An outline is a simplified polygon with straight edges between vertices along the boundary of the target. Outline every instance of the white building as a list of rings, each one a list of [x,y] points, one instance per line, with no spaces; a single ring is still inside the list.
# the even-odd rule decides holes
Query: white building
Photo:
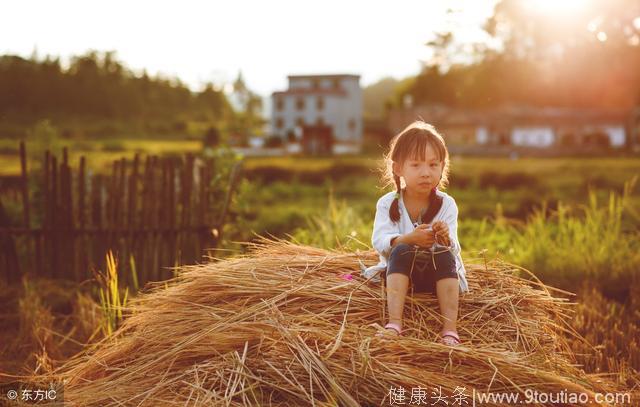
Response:
[[[553,145],[556,140],[556,136],[553,129],[554,128],[542,126],[514,126],[511,131],[511,143],[516,146],[535,147],[549,147]]]
[[[277,91],[272,93],[272,103],[271,126],[273,133],[285,139],[293,135],[298,139],[302,137],[302,126],[324,125],[331,127],[333,136],[333,151],[337,153],[342,152],[359,152],[361,147],[363,130],[362,117],[362,90],[359,83],[360,75],[337,74],[333,75],[288,75],[288,89],[284,91]]]
[[[640,107],[635,109],[572,108],[560,107],[538,107],[511,105],[480,109],[468,109],[452,108],[438,104],[418,106],[410,105],[389,111],[388,127],[391,134],[398,134],[408,123],[420,118],[433,124],[444,134],[448,145],[459,147],[470,147],[474,146],[532,148],[577,151],[588,151],[605,148],[618,149],[628,148],[634,151],[640,151]]]

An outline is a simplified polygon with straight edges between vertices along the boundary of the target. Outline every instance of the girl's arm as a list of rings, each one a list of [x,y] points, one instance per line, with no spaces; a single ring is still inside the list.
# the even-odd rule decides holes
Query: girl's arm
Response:
[[[382,198],[378,200],[377,204],[372,236],[372,245],[377,252],[385,257],[389,256],[392,246],[392,239],[401,236],[398,223],[393,223],[389,216],[389,207]]]
[[[449,248],[451,252],[454,256],[460,254],[461,250],[461,247],[459,243],[457,234],[458,220],[458,208],[455,200],[451,199],[451,203],[448,207],[444,217],[444,220],[448,227],[449,231],[450,242]]]

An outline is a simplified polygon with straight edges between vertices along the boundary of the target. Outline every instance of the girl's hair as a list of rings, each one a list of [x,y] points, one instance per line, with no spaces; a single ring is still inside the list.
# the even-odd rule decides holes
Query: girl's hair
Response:
[[[393,171],[393,164],[395,161],[401,167],[407,159],[425,160],[426,151],[427,147],[434,151],[439,161],[443,163],[443,167],[442,176],[436,188],[445,189],[448,184],[449,166],[449,154],[444,139],[433,126],[423,121],[415,121],[408,126],[396,136],[391,139],[389,151],[384,157],[384,166],[383,179],[385,188],[391,184],[395,184],[397,195],[390,206],[389,215],[392,221],[397,222],[400,220],[399,201],[398,197],[402,188],[400,176],[396,175]],[[435,189],[431,194],[431,198],[435,198]]]

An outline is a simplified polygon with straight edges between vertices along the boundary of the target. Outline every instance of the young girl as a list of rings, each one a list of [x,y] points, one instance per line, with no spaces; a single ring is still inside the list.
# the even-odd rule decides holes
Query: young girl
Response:
[[[433,126],[421,121],[415,121],[391,140],[389,153],[385,157],[385,179],[395,185],[395,192],[388,192],[377,201],[372,238],[373,246],[380,256],[380,263],[363,271],[363,275],[373,281],[379,281],[378,274],[386,270],[387,302],[389,321],[385,326],[385,333],[401,334],[404,303],[410,283],[414,292],[431,292],[437,296],[443,320],[441,343],[454,346],[460,343],[456,328],[459,292],[469,292],[465,270],[460,254],[461,249],[457,237],[457,221],[458,209],[454,199],[440,189],[448,185],[449,155],[442,137]]]

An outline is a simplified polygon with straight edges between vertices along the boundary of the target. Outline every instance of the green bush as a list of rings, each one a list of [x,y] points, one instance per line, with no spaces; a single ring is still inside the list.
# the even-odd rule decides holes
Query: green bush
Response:
[[[281,137],[277,136],[274,135],[267,138],[264,145],[265,147],[270,148],[281,147],[283,144],[283,140]]]
[[[462,222],[459,233],[463,246],[472,254],[484,249],[505,259],[528,269],[546,283],[574,292],[582,281],[589,280],[596,283],[607,296],[621,300],[628,298],[628,291],[635,274],[640,268],[640,233],[635,225],[624,227],[623,219],[626,210],[638,214],[638,208],[630,208],[630,198],[635,179],[626,184],[623,194],[610,193],[608,201],[604,206],[599,202],[595,191],[590,192],[588,204],[574,207],[559,203],[556,211],[548,211],[545,206],[534,211],[525,223],[509,221],[502,216],[499,209],[493,221],[472,221]]]
[[[339,180],[345,177],[350,176],[368,176],[377,175],[377,173],[370,167],[359,164],[352,164],[348,163],[336,162],[329,168],[328,172],[328,176],[335,180]]]
[[[123,152],[127,150],[125,143],[121,141],[117,140],[108,140],[103,143],[102,147],[102,151],[109,152]]]
[[[370,246],[371,235],[373,223],[372,219],[366,220],[359,216],[353,207],[349,205],[344,201],[336,201],[330,193],[328,205],[324,213],[307,217],[305,226],[297,228],[292,234],[293,240],[302,244],[326,248],[341,248],[347,250],[367,250]]]
[[[337,162],[326,168],[309,169],[291,168],[285,166],[275,165],[267,165],[255,167],[245,172],[245,175],[248,179],[258,181],[263,184],[267,184],[280,181],[285,181],[289,182],[293,180],[313,185],[321,185],[330,179],[339,181],[347,177],[357,176],[360,177],[377,177],[376,173],[369,167],[361,164],[354,164]]]
[[[257,167],[252,169],[248,169],[244,171],[244,176],[248,179],[252,181],[256,181],[262,184],[267,184],[276,182],[281,181],[290,181],[293,179],[294,173],[290,170],[286,168],[275,166],[266,166],[264,167]]]
[[[301,171],[294,174],[296,180],[302,183],[313,185],[321,185],[325,183],[329,179],[329,175],[327,171]]]
[[[538,179],[533,175],[527,174],[529,173],[520,172],[500,173],[492,171],[486,171],[481,174],[479,178],[479,186],[483,189],[494,187],[501,190],[508,190],[524,188],[538,187]]]
[[[611,192],[605,205],[598,199],[596,191],[591,191],[587,205],[567,205],[557,201],[555,209],[544,203],[534,209],[524,222],[505,217],[501,204],[497,204],[494,217],[480,219],[460,218],[458,234],[466,259],[478,258],[483,251],[492,257],[496,256],[528,269],[547,284],[570,291],[576,291],[583,281],[588,280],[596,284],[608,297],[620,300],[626,299],[635,274],[640,268],[640,233],[636,223],[624,222],[625,217],[640,213],[637,207],[633,208],[630,198],[632,189],[635,183],[635,179],[626,184],[623,195]],[[373,213],[372,205],[357,206],[344,200],[338,202],[330,193],[328,207],[307,217],[306,224],[295,229],[291,237],[300,243],[327,248],[343,247],[350,250],[368,248],[372,231]]]

